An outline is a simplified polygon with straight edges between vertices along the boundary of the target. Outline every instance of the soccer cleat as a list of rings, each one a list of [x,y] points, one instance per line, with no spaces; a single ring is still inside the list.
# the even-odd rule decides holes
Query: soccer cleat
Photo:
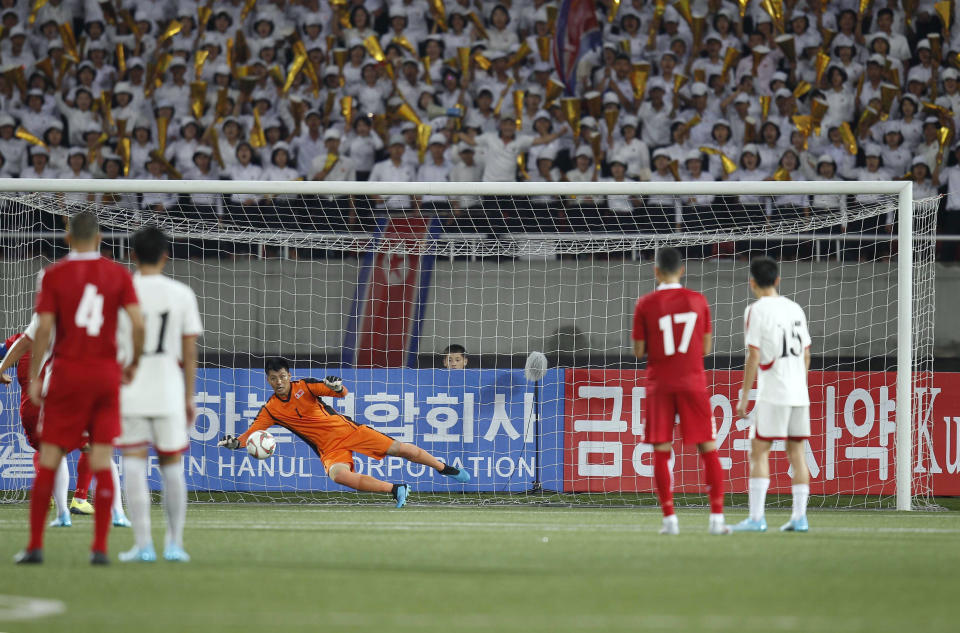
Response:
[[[14,562],[17,564],[41,564],[43,561],[43,556],[42,549],[26,549],[14,556]]]
[[[792,519],[780,527],[780,531],[785,532],[809,532],[809,526],[806,516],[798,519]]]
[[[115,527],[132,527],[132,523],[130,521],[123,512],[118,511],[114,510],[112,513],[112,525]]]
[[[190,562],[191,558],[187,552],[182,547],[171,544],[165,547],[163,558],[166,560],[172,562],[184,562],[182,563]]]
[[[450,475],[453,479],[460,483],[468,483],[471,478],[469,472],[464,469],[459,469],[456,475]]]
[[[70,513],[78,515],[90,515],[94,514],[94,507],[85,499],[79,499],[74,497],[71,502],[69,507]]]
[[[72,519],[68,510],[49,523],[49,527],[72,527]]]
[[[732,527],[732,531],[737,532],[765,532],[767,529],[767,524],[764,518],[758,521],[748,518],[733,526]]]
[[[396,507],[401,508],[405,506],[407,498],[409,494],[409,486],[405,484],[399,484],[396,489],[395,500],[396,498]]]
[[[152,545],[144,548],[140,548],[135,546],[126,552],[123,552],[118,555],[118,559],[122,562],[155,562],[157,559],[155,551]]]
[[[733,529],[721,521],[717,522],[712,522],[711,520],[709,527],[709,534],[714,535],[727,535],[732,533]]]
[[[95,551],[91,551],[90,561],[91,565],[102,565],[104,566],[109,565],[109,558],[105,552]]]
[[[679,535],[679,527],[676,515],[671,515],[663,518],[662,526],[659,532],[662,535]]]

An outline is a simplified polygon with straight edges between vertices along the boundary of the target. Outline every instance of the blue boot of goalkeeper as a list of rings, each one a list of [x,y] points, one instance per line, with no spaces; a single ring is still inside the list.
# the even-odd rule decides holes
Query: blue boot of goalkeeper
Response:
[[[468,483],[471,478],[469,472],[464,469],[444,464],[444,469],[440,471],[441,474],[452,478],[460,483]]]
[[[735,532],[766,532],[767,526],[765,519],[760,519],[759,521],[748,518],[733,526],[732,529]]]
[[[393,496],[396,501],[396,507],[401,508],[405,506],[407,498],[409,494],[409,487],[405,484],[395,484],[392,493]]]
[[[780,531],[785,532],[809,532],[809,526],[806,516],[798,519],[792,519],[780,527]]]

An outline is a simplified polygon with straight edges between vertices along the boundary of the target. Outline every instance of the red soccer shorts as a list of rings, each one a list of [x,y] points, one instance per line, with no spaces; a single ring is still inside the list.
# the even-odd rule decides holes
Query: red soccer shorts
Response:
[[[709,400],[706,390],[700,391],[659,392],[654,390],[648,390],[645,402],[646,410],[643,442],[650,444],[672,443],[675,421],[678,415],[681,434],[684,444],[698,444],[716,439],[716,430]]]
[[[74,362],[61,360],[54,361],[49,386],[42,410],[40,438],[42,442],[54,444],[69,452],[81,447],[86,439],[83,434],[89,433],[89,443],[111,444],[121,431],[120,418],[119,391],[121,380],[121,369],[117,363]]]
[[[29,399],[26,393],[21,396],[20,413],[21,423],[29,445],[37,451],[39,448],[39,430],[40,408],[34,405]]]

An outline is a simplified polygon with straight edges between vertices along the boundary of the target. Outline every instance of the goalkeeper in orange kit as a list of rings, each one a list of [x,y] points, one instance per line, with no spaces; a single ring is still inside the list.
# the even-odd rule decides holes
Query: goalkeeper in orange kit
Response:
[[[321,400],[324,396],[343,397],[348,393],[340,378],[331,376],[319,381],[309,378],[292,381],[288,364],[281,357],[266,360],[265,373],[274,393],[263,406],[251,426],[240,436],[227,435],[217,445],[231,449],[238,449],[245,446],[250,433],[277,425],[287,428],[308,444],[321,459],[328,475],[335,483],[361,491],[391,493],[399,509],[405,505],[409,490],[407,484],[393,484],[379,480],[371,476],[353,472],[353,453],[357,452],[381,460],[387,455],[396,456],[431,467],[461,483],[467,483],[470,479],[469,472],[445,464],[424,450],[412,444],[400,442],[367,426],[358,424]]]

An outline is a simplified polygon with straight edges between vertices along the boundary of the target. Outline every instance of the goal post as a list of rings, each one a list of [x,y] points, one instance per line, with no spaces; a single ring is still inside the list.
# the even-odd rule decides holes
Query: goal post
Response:
[[[174,237],[173,275],[196,288],[208,329],[201,341],[201,360],[218,398],[238,397],[224,387],[249,365],[250,407],[266,394],[254,377],[263,357],[281,353],[306,369],[329,366],[363,383],[348,411],[405,439],[458,436],[463,459],[490,469],[489,485],[460,490],[424,484],[423,489],[457,500],[480,502],[525,490],[534,450],[523,442],[537,420],[536,481],[560,501],[643,503],[652,488],[644,451],[635,438],[642,422],[642,370],[628,350],[631,301],[653,287],[649,256],[662,245],[686,248],[692,288],[706,291],[717,311],[717,338],[725,359],[712,362],[715,413],[722,417],[740,377],[747,257],[764,251],[784,260],[784,278],[822,337],[816,392],[825,400],[815,407],[832,436],[808,455],[834,482],[823,487],[824,505],[925,507],[934,491],[932,473],[921,463],[932,451],[914,425],[921,414],[915,395],[932,383],[932,321],[917,318],[932,306],[936,199],[914,202],[911,182],[789,181],[732,182],[438,183],[17,179],[0,179],[3,339],[27,323],[35,272],[57,254],[58,219],[88,208],[96,211],[118,259],[126,259],[125,237],[146,223],[158,224]],[[308,490],[253,474],[237,485],[229,468],[196,480],[195,494],[221,490],[257,501],[278,493],[309,499],[323,472],[313,463]],[[436,218],[465,198],[480,201],[475,210],[484,215],[566,217],[570,224],[462,225],[456,213]],[[443,342],[474,341],[476,365],[454,386],[436,358]],[[744,425],[727,416],[722,427],[734,492],[743,487]],[[534,351],[547,351],[553,373],[536,385],[538,411],[532,412],[534,389],[516,368]],[[678,486],[697,504],[696,462],[677,452]],[[209,194],[240,215],[200,215],[187,211],[197,194]],[[0,466],[0,499],[22,499],[30,477],[6,478]],[[488,380],[531,395],[478,403]],[[628,220],[613,197],[627,197],[636,217],[655,208],[668,225]],[[356,213],[362,199],[373,222],[349,227],[317,219]],[[16,432],[15,400],[7,396],[0,423],[0,444]],[[417,197],[406,213],[376,206],[391,196]],[[173,201],[159,213],[146,206],[145,194],[167,194]],[[478,433],[484,416],[501,416],[487,445]],[[405,320],[396,332],[378,332],[369,319]],[[818,209],[809,196],[836,196],[842,205]],[[784,212],[777,201],[803,197],[808,207]],[[193,439],[205,460],[215,460],[216,448]],[[294,319],[298,340],[287,340],[283,320]],[[223,414],[241,431],[248,421],[234,411]],[[877,228],[895,218],[895,237]],[[475,425],[466,444],[466,416]],[[358,499],[345,493],[330,498],[350,502]],[[402,290],[383,291],[393,278]],[[255,202],[229,206],[242,195]],[[736,200],[757,199],[755,209]],[[389,380],[406,387],[390,391]]]

